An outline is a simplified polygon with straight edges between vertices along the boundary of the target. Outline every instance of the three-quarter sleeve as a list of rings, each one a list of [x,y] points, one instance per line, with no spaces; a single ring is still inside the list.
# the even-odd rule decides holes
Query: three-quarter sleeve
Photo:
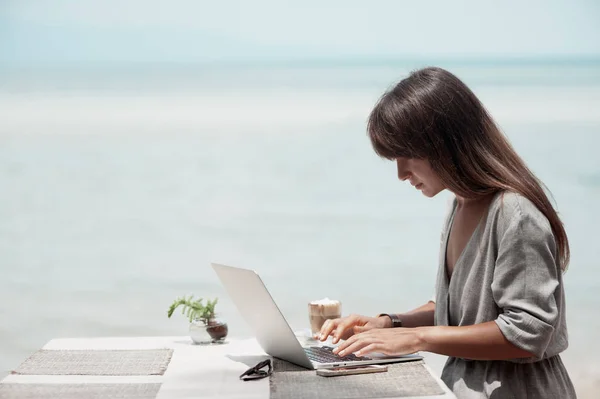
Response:
[[[554,294],[559,285],[558,273],[560,273],[556,257],[556,244],[549,222],[541,213],[524,213],[517,206],[500,239],[491,288],[494,300],[500,310],[500,314],[495,321],[506,339],[516,346],[531,353],[538,358],[542,357],[547,348],[559,317],[559,312]]]

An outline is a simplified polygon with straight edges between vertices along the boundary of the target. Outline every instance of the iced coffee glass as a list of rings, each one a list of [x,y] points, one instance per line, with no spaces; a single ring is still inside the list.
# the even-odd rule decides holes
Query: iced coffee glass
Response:
[[[341,302],[336,300],[332,300],[328,298],[309,302],[308,309],[311,332],[313,336],[320,331],[322,326],[327,319],[341,318]]]

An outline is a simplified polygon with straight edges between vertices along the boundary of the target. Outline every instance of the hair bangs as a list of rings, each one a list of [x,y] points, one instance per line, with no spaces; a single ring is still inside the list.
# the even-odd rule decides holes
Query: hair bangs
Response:
[[[408,158],[422,158],[413,144],[410,133],[412,130],[408,118],[404,117],[403,113],[391,97],[391,91],[383,95],[373,109],[369,116],[367,126],[367,131],[374,151],[381,157],[390,160],[403,157]]]

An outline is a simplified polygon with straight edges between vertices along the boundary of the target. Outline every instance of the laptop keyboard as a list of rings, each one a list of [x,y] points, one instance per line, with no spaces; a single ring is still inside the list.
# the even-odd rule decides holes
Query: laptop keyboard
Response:
[[[323,346],[320,347],[314,346],[304,348],[304,350],[310,360],[321,363],[327,363],[343,361],[350,361],[371,360],[367,357],[358,357],[353,354],[348,355],[342,357],[337,355],[332,352],[333,347]]]

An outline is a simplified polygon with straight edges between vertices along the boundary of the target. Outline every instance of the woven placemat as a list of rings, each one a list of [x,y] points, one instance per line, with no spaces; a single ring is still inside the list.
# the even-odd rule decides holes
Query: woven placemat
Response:
[[[141,375],[163,375],[167,368],[173,353],[173,349],[155,349],[151,350],[39,350],[21,364],[12,374],[39,375],[103,375],[118,376]]]
[[[105,399],[112,398],[149,399],[155,399],[161,385],[160,383],[124,383],[102,384],[97,383],[89,384],[56,384],[24,383],[4,383],[0,385],[0,398],[5,399],[33,399],[48,398],[71,399]]]
[[[280,359],[274,358],[274,371],[270,378],[270,399],[343,399],[376,398],[392,398],[416,396],[444,395],[444,391],[424,366],[424,361],[413,361],[388,365],[388,372],[379,373],[331,377],[325,377],[317,376],[314,371],[301,368]]]

